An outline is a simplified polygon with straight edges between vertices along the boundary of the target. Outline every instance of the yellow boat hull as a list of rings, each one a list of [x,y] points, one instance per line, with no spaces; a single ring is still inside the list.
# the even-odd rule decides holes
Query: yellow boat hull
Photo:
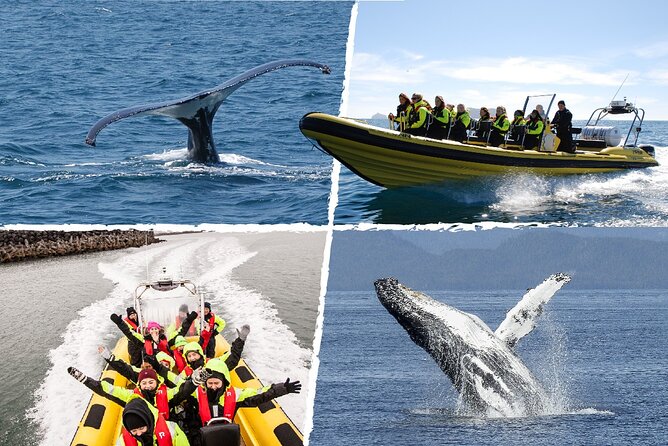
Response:
[[[256,408],[242,408],[238,410],[234,422],[239,424],[242,438],[245,446],[299,446],[303,444],[303,435],[278,404],[273,400]],[[94,393],[85,411],[70,446],[114,446],[121,432],[121,418],[122,408],[118,405]],[[232,385],[238,388],[259,388],[264,386],[243,359],[231,373]],[[117,372],[105,367],[99,380],[106,380],[114,385],[127,387],[131,383]],[[117,358],[129,361],[127,350],[127,340],[124,336],[118,342],[113,352]],[[216,337],[216,357],[229,350],[230,346],[222,336]]]
[[[534,150],[521,150],[461,143],[447,140],[435,140],[371,126],[361,122],[320,113],[309,113],[300,120],[300,129],[305,136],[316,141],[321,148],[362,178],[379,186],[388,187],[412,186],[493,175],[524,172],[540,175],[563,175],[596,173],[657,166],[657,161],[644,150],[637,148],[610,147],[596,152],[579,152],[574,154],[562,152],[542,152]]]

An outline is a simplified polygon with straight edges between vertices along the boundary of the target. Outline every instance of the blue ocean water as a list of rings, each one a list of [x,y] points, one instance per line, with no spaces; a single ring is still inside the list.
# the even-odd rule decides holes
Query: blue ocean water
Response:
[[[186,1],[41,1],[3,3],[0,13],[0,224],[125,223],[326,223],[332,161],[311,146],[298,130],[298,121],[304,113],[315,110],[338,114],[345,66],[345,53],[352,2]],[[214,121],[214,135],[222,163],[210,166],[186,162],[187,129],[173,119],[147,116],[118,122],[100,132],[95,149],[83,143],[89,128],[101,117],[122,108],[184,97],[215,86],[257,65],[283,58],[303,58],[330,65],[333,73],[327,77],[314,68],[289,68],[264,75],[245,84],[223,104]]]
[[[637,144],[654,145],[660,166],[652,168],[622,172],[562,177],[545,177],[526,174],[457,182],[448,182],[434,186],[385,189],[364,181],[342,166],[339,184],[339,197],[335,217],[335,223],[357,223],[361,222],[397,224],[412,224],[492,221],[513,223],[535,222],[603,226],[665,226],[668,221],[668,196],[664,192],[668,186],[668,121],[645,121]],[[630,122],[621,121],[614,123],[625,136]],[[387,120],[369,122],[386,129]],[[575,122],[580,126],[586,122]]]
[[[468,445],[615,445],[619,444],[664,445],[668,436],[668,363],[665,340],[668,335],[668,290],[561,290],[548,305],[535,330],[518,345],[518,353],[555,401],[564,408],[562,415],[507,419],[489,419],[456,415],[457,395],[450,382],[428,354],[412,342],[404,330],[379,302],[369,283],[369,291],[330,291],[327,295],[311,445],[375,444]],[[427,292],[433,297],[479,317],[494,330],[526,290]]]

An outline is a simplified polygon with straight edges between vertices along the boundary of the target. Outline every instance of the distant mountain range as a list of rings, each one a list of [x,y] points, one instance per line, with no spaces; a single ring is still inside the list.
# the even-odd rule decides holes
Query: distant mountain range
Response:
[[[328,290],[373,290],[373,280],[392,275],[408,286],[420,290],[458,290],[523,289],[537,284],[550,275],[559,272],[570,274],[574,278],[568,288],[589,289],[668,289],[668,231],[655,228],[614,232],[603,228],[597,228],[597,232],[572,230],[562,231],[551,229],[500,231],[493,230],[483,238],[487,239],[485,243],[470,243],[474,237],[459,238],[457,233],[419,231],[396,234],[391,231],[358,231],[334,232]]]

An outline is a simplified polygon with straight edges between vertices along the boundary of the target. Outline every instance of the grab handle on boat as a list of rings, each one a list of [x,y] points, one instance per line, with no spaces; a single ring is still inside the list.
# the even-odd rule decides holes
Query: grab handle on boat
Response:
[[[216,417],[211,419],[210,419],[207,424],[208,427],[208,425],[221,424],[227,424],[232,423],[232,420],[229,419],[225,417]]]

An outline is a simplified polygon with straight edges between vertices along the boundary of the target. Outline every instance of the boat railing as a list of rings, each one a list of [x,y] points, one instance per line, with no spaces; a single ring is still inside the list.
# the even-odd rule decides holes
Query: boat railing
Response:
[[[474,127],[475,137],[477,142],[483,142],[488,143],[490,138],[491,132],[492,121],[483,121],[477,120]],[[469,141],[471,138],[469,135]]]
[[[590,116],[582,131],[587,132],[586,128],[593,128],[600,127],[600,122],[605,119],[608,115],[629,114],[633,114],[633,119],[630,125],[624,141],[623,147],[637,147],[637,143],[642,126],[645,114],[644,109],[636,107],[632,103],[626,102],[626,98],[621,101],[612,101],[609,106],[595,109]],[[631,134],[635,129],[635,137],[631,138]],[[628,142],[633,138],[633,143]]]
[[[526,133],[526,128],[527,128],[525,124],[520,125],[516,124],[511,124],[509,130],[506,134],[504,138],[504,143],[506,144],[510,143],[524,147],[524,141]]]

